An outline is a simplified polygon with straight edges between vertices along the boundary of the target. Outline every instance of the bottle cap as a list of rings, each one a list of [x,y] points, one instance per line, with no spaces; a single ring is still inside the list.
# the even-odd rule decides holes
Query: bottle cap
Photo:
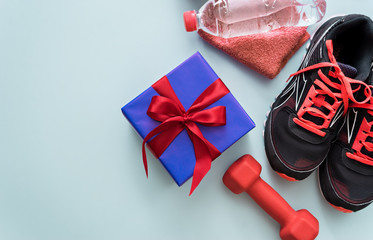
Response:
[[[184,15],[184,20],[185,28],[187,32],[191,32],[197,30],[197,21],[196,12],[195,10],[191,10],[191,11],[184,12],[183,17]]]

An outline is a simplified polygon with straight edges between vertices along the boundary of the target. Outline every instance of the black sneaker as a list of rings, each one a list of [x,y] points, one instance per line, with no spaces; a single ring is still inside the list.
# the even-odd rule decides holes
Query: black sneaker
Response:
[[[371,19],[362,15],[347,15],[330,19],[317,30],[312,40],[298,72],[291,75],[290,82],[277,98],[273,105],[267,120],[264,135],[266,153],[271,167],[283,177],[289,180],[301,180],[310,175],[325,159],[332,143],[336,138],[342,125],[350,103],[358,103],[354,96],[359,89],[366,89],[366,95],[370,95],[370,89],[364,82],[369,76],[371,63],[373,55],[373,23]]]
[[[361,210],[370,204],[373,200],[373,107],[373,96],[367,104],[350,104],[351,108],[346,116],[346,120],[342,128],[337,141],[333,144],[326,160],[320,167],[319,172],[319,181],[322,192],[326,200],[335,208],[343,212],[349,212]]]

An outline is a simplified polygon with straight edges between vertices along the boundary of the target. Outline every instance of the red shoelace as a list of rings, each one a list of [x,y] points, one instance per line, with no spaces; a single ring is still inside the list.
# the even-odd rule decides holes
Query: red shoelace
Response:
[[[307,130],[320,136],[325,136],[327,133],[321,130],[328,128],[340,105],[343,104],[344,111],[344,115],[346,114],[350,103],[359,105],[367,103],[371,97],[371,90],[367,84],[360,80],[356,80],[345,76],[338,64],[333,54],[333,45],[331,40],[327,40],[326,45],[330,62],[322,62],[300,70],[290,76],[289,79],[294,76],[315,69],[319,69],[318,74],[320,78],[315,80],[308,93],[302,105],[297,112],[297,117],[293,118],[293,122]],[[364,91],[366,98],[362,101],[355,100],[354,93],[362,87],[364,87]],[[331,67],[335,70],[329,72],[327,77],[320,69],[326,67]],[[323,121],[316,121],[313,119],[305,119],[305,113],[317,118]],[[340,81],[339,82],[333,81],[328,78],[328,76],[333,78]],[[321,107],[328,110],[321,111]],[[327,97],[332,100],[327,101]],[[353,83],[354,89],[352,86]]]
[[[362,153],[363,147],[369,152],[373,152],[373,142],[372,144],[373,136],[372,128],[373,124],[373,120],[369,120],[364,117],[354,142],[352,146],[354,153],[347,152],[346,155],[348,157],[355,160],[368,165],[373,166],[373,158]],[[367,113],[371,116],[371,119],[373,119],[373,96],[371,96],[369,102],[362,104],[354,104],[354,103],[349,106],[352,108],[356,108],[367,109]],[[373,86],[369,87],[373,88]]]

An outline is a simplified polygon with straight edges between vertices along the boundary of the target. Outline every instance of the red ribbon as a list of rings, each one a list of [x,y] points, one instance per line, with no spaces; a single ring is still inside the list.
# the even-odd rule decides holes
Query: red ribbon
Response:
[[[157,121],[162,123],[152,130],[144,139],[142,146],[143,161],[146,174],[148,177],[147,157],[146,159],[145,143],[149,140],[149,145],[158,159],[181,131],[186,130],[193,144],[196,159],[190,196],[210,169],[212,160],[216,158],[221,154],[218,149],[209,142],[203,135],[196,123],[211,127],[218,126],[222,126],[226,124],[226,111],[225,106],[218,106],[208,109],[204,109],[230,92],[219,78],[215,81],[199,96],[187,111],[186,111],[173,90],[166,76],[164,76],[151,87],[161,96],[153,96],[147,112],[148,116]]]

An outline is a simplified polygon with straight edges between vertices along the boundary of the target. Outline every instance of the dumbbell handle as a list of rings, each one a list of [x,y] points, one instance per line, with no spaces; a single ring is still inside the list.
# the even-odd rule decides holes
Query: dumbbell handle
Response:
[[[282,226],[283,226],[295,215],[295,211],[272,187],[259,177],[246,191],[260,207],[264,210]]]

